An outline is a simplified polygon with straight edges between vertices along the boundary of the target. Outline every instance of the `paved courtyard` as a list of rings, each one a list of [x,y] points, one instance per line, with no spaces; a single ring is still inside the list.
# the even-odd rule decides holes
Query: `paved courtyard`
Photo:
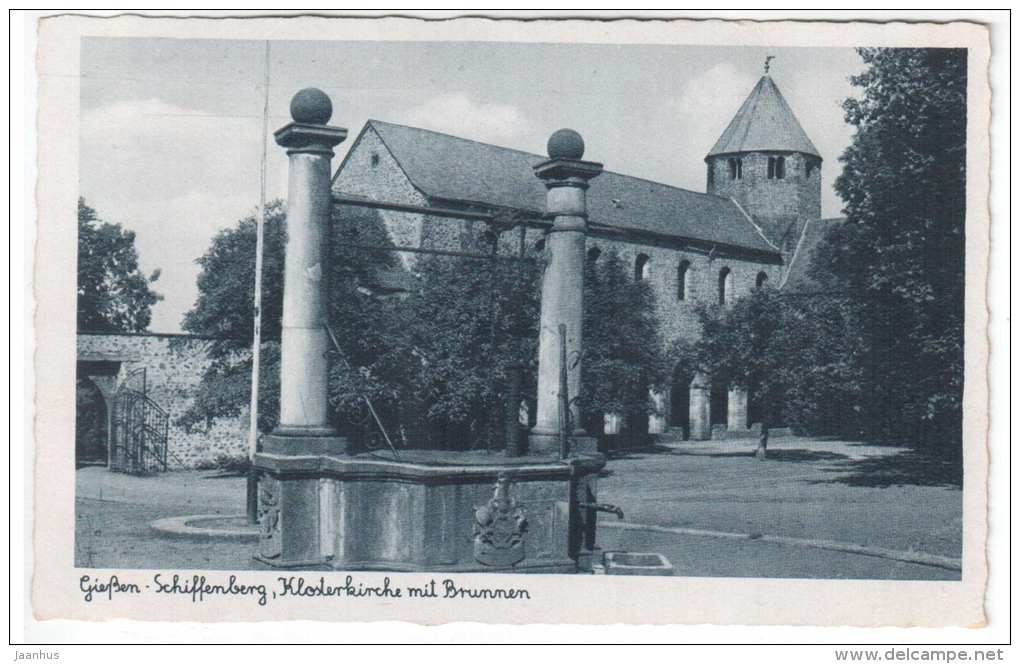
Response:
[[[961,556],[961,479],[951,464],[918,456],[905,448],[790,437],[772,441],[769,460],[759,461],[752,457],[754,441],[683,442],[613,455],[600,482],[600,501],[615,504],[626,512],[623,522],[608,514],[600,514],[599,544],[606,550],[653,551],[666,555],[679,575],[827,578],[958,579],[959,573],[952,562]],[[238,514],[244,512],[244,478],[218,477],[211,471],[174,472],[147,478],[132,477],[93,467],[77,471],[76,560],[80,566],[148,568],[250,569],[251,543],[231,541],[202,542],[158,536],[148,525],[159,518],[193,514]]]

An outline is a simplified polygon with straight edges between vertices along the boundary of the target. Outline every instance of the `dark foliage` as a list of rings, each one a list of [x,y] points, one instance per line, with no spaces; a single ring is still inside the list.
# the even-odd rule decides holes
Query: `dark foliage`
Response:
[[[240,221],[236,227],[220,232],[199,262],[202,269],[198,280],[199,296],[194,307],[185,316],[182,326],[189,332],[219,337],[210,347],[213,360],[202,381],[192,407],[178,418],[180,425],[193,426],[217,417],[238,415],[251,399],[251,345],[253,331],[256,222],[252,215]],[[373,282],[376,272],[394,267],[398,259],[391,254],[371,255],[350,248],[351,242],[387,243],[384,227],[376,213],[351,208],[335,216],[328,248],[329,318],[331,326],[346,343],[343,352],[355,366],[388,338],[387,333],[397,328],[390,319],[376,326],[386,304],[358,291],[360,285]],[[282,307],[284,250],[286,238],[286,218],[282,203],[277,200],[267,205],[264,230],[262,312],[261,323],[262,343],[259,400],[259,430],[270,431],[278,421],[279,389],[279,344]],[[363,329],[380,329],[377,335],[360,334]],[[344,388],[334,383],[334,393]]]
[[[586,267],[586,279],[584,333],[585,353],[583,362],[581,408],[587,414],[586,425],[593,434],[601,431],[602,413],[613,413],[626,417],[632,421],[647,417],[651,410],[649,388],[660,388],[667,378],[663,372],[667,365],[654,298],[649,281],[634,281],[629,268],[614,249],[601,253],[597,260],[588,260]]]
[[[862,382],[859,425],[872,437],[909,440],[928,447],[960,448],[962,414],[966,160],[966,51],[961,49],[865,49],[858,49],[869,69],[852,80],[861,90],[860,98],[845,101],[846,120],[858,130],[841,160],[845,167],[835,186],[845,202],[846,223],[835,228],[817,255],[815,270],[831,290],[847,297],[864,350],[853,359]]]
[[[102,222],[94,209],[88,206],[83,198],[78,199],[77,318],[77,328],[82,331],[113,332],[141,332],[147,329],[151,321],[151,309],[163,297],[149,287],[159,278],[159,269],[147,277],[139,269],[134,232],[123,229],[120,225]]]
[[[509,371],[523,371],[524,398],[534,404],[542,256],[531,255],[531,262],[481,261],[439,256],[420,256],[409,272],[395,252],[365,250],[351,245],[391,245],[378,212],[346,207],[334,210],[329,256],[329,320],[343,353],[331,352],[330,399],[337,427],[366,444],[381,445],[382,439],[364,400],[368,396],[392,440],[402,446],[442,449],[502,448]],[[217,236],[201,261],[200,296],[183,323],[188,331],[222,337],[212,345],[214,362],[205,375],[192,408],[178,419],[191,427],[216,417],[238,415],[250,399],[250,350],[255,248],[255,219],[249,218]],[[584,398],[591,408],[630,413],[648,413],[648,386],[657,382],[662,349],[648,285],[630,283],[619,259],[612,257],[590,273],[586,330],[589,339]],[[263,295],[263,341],[259,427],[266,432],[277,424],[279,392],[279,337],[282,297],[285,220],[281,204],[273,204],[266,215]],[[477,227],[463,237],[476,237],[476,252],[490,252],[494,238]],[[397,274],[406,292],[397,297],[379,285]],[[520,251],[510,232],[497,239],[501,254]]]

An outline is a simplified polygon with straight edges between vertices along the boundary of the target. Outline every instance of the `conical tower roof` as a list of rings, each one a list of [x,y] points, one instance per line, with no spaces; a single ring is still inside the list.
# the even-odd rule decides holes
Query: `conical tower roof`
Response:
[[[795,151],[821,158],[820,154],[807,135],[771,77],[766,74],[761,78],[706,157],[727,154],[755,151]]]

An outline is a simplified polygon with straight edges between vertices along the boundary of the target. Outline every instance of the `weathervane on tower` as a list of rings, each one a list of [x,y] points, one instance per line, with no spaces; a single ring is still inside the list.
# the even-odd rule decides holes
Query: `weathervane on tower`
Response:
[[[770,61],[777,57],[773,55],[767,55],[765,59],[764,66],[764,71],[765,75],[768,75],[770,68]]]

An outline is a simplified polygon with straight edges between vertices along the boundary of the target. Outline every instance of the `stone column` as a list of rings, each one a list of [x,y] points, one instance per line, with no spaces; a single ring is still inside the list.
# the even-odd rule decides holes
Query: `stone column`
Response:
[[[298,92],[291,101],[292,122],[275,132],[276,143],[288,150],[289,170],[281,348],[280,421],[275,431],[263,440],[263,451],[272,454],[302,454],[346,452],[346,443],[329,424],[327,391],[329,338],[323,324],[327,309],[326,277],[328,268],[325,263],[332,208],[330,163],[334,147],[346,138],[346,129],[326,125],[332,114],[332,102],[322,91],[310,87]]]
[[[669,407],[667,394],[660,391],[650,390],[649,394],[654,410],[649,416],[648,427],[649,434],[661,434],[666,432],[668,428],[668,423]]]
[[[728,399],[727,426],[728,431],[746,431],[748,426],[747,408],[748,402],[748,394],[746,389],[739,387],[732,386],[729,388]]]
[[[689,439],[694,440],[711,440],[710,398],[711,390],[711,379],[706,373],[697,372],[691,382],[690,393],[689,424]]]
[[[622,416],[616,413],[605,413],[603,417],[603,433],[606,435],[617,435],[621,433],[623,420]]]
[[[586,192],[590,180],[602,172],[602,164],[580,160],[584,152],[584,141],[578,133],[568,129],[562,129],[551,135],[547,146],[550,159],[535,166],[536,176],[543,181],[547,189],[547,216],[552,219],[552,227],[547,233],[545,270],[543,276],[540,327],[538,390],[536,424],[529,435],[529,449],[532,454],[550,454],[559,450],[559,432],[560,352],[559,325],[566,325],[568,395],[571,400],[570,411],[573,428],[571,445],[574,452],[595,451],[594,440],[588,437],[580,426],[580,413],[575,399],[580,392],[583,312],[583,290],[587,223]]]

